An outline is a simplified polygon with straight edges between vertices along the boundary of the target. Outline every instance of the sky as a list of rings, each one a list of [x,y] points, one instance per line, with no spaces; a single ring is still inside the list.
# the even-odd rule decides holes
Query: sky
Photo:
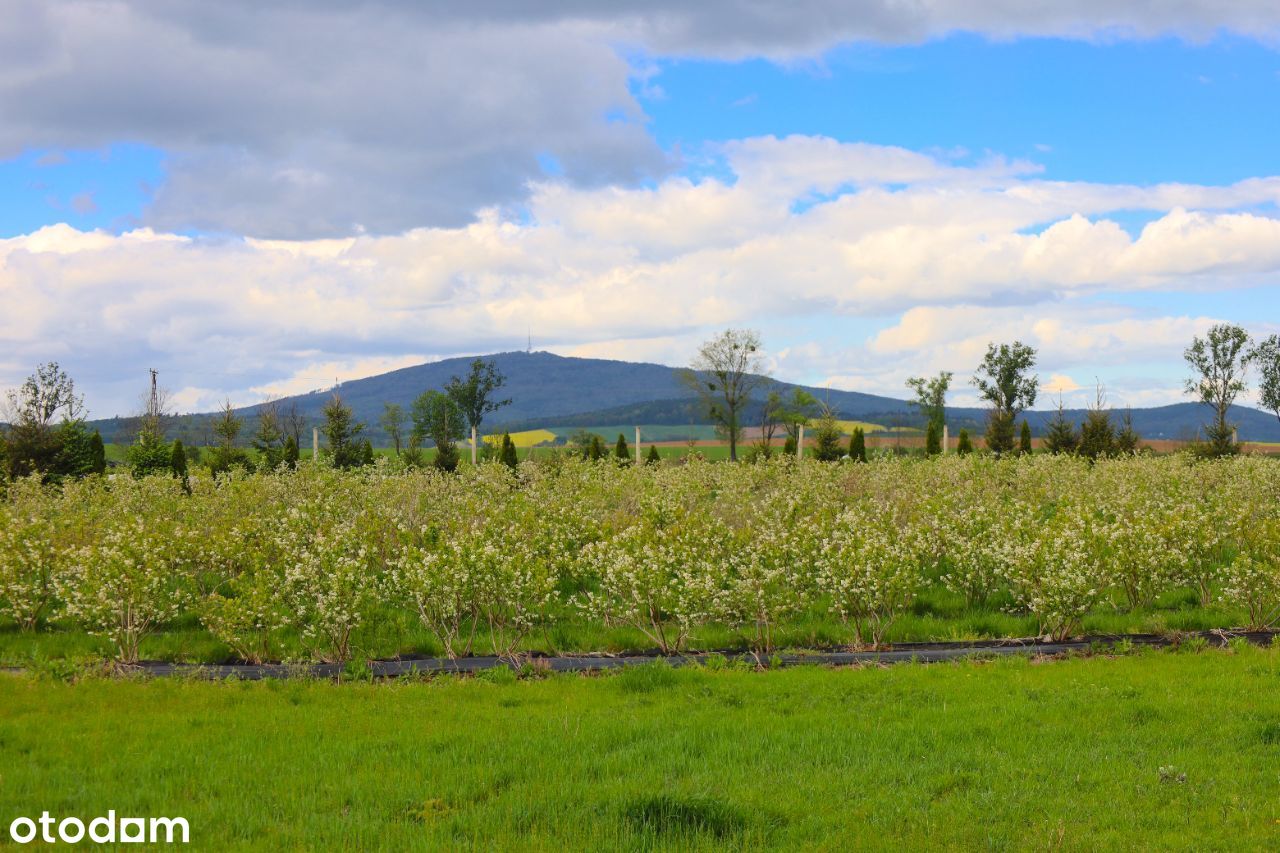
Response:
[[[749,2],[441,0],[435,3],[224,0],[10,0],[0,32],[0,388],[15,386],[40,363],[57,360],[76,380],[94,417],[134,413],[154,367],[181,412],[245,404],[440,358],[534,347],[563,354],[687,364],[700,342],[728,326],[758,329],[778,379],[905,398],[907,377],[953,370],[955,404],[975,401],[968,381],[989,343],[1019,340],[1038,348],[1042,407],[1091,402],[1100,383],[1113,406],[1143,406],[1185,401],[1183,348],[1217,322],[1241,323],[1258,339],[1280,329],[1280,5],[1268,2],[1045,0],[1035,3],[924,0]]]

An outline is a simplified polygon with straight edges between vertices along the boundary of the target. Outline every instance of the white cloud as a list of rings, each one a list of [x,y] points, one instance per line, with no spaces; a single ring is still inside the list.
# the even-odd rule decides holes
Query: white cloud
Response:
[[[1024,339],[1040,347],[1045,371],[1089,376],[1097,363],[1178,362],[1182,346],[1215,316],[1212,294],[1247,289],[1271,306],[1280,263],[1280,220],[1262,213],[1280,197],[1280,180],[1268,177],[1222,187],[1171,185],[1149,188],[1040,181],[1031,169],[993,162],[969,167],[914,152],[799,137],[742,141],[726,147],[734,181],[670,179],[646,189],[583,189],[559,182],[535,186],[527,216],[513,218],[491,208],[467,226],[304,242],[197,238],[140,230],[116,236],[58,225],[0,242],[0,333],[15,364],[59,358],[81,377],[99,414],[130,407],[149,367],[161,367],[169,386],[233,396],[293,392],[443,354],[523,348],[530,329],[540,349],[684,362],[701,336],[729,324],[761,326],[776,341],[778,373],[792,379],[839,377],[847,386],[900,395],[905,376],[930,369],[972,370],[989,340]],[[793,346],[798,330],[841,323],[880,324],[882,330],[854,348],[859,372]],[[1199,307],[1166,315],[1097,303],[1098,298],[1153,290],[1182,292]],[[1110,211],[1138,208],[1156,217],[1135,238],[1107,217]]]
[[[285,397],[334,387],[346,381],[380,374],[436,360],[438,357],[418,354],[391,356],[377,356],[339,361],[312,362],[297,370],[287,377],[250,388],[250,392],[263,398]]]
[[[1041,388],[1045,393],[1061,395],[1079,390],[1082,386],[1071,377],[1064,374],[1051,374],[1046,381],[1042,382]]]
[[[659,0],[586,3],[581,0],[408,3],[374,0],[357,4],[188,0],[10,0],[0,22],[0,159],[31,149],[95,148],[126,140],[164,149],[167,174],[142,222],[161,230],[198,230],[281,239],[395,233],[417,226],[461,226],[479,209],[523,202],[549,158],[575,186],[631,185],[665,174],[671,165],[650,134],[633,87],[647,100],[662,96],[653,70],[662,58],[691,56],[730,60],[759,57],[786,63],[818,61],[835,45],[852,42],[916,43],[964,31],[999,40],[1027,36],[1106,40],[1173,36],[1201,40],[1223,31],[1275,43],[1280,36],[1280,6],[1269,0],[1189,0],[1158,4],[1145,0],[1048,0],[1032,3],[991,3],[984,0],[803,0],[797,3]],[[742,174],[787,186],[808,182],[820,193],[834,181],[860,181],[857,165],[916,180],[947,167],[910,152],[875,148],[858,155],[853,168],[838,159],[848,151],[814,140],[810,159],[793,159],[775,175],[752,171],[746,160],[773,142],[759,141],[738,149]]]

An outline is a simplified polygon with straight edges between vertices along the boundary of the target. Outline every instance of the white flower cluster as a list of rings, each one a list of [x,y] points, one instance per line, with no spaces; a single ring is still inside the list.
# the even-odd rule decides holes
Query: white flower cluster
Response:
[[[856,642],[881,643],[887,628],[929,584],[942,584],[975,605],[996,598],[1036,617],[1044,634],[1060,638],[1078,631],[1084,616],[1097,607],[1140,607],[1171,588],[1189,587],[1204,603],[1222,597],[1247,611],[1253,628],[1273,625],[1280,613],[1280,464],[1254,456],[1209,463],[1174,457],[1098,461],[1040,456],[999,461],[974,457],[827,465],[782,459],[753,465],[689,464],[629,467],[562,459],[525,463],[515,472],[495,463],[455,474],[393,471],[385,464],[353,474],[324,468],[191,481],[189,493],[174,479],[114,477],[45,487],[33,480],[9,483],[0,502],[0,616],[25,629],[59,619],[110,639],[121,661],[134,661],[148,631],[187,613],[246,660],[277,659],[286,636],[311,659],[345,660],[358,633],[392,618],[419,619],[451,656],[472,653],[481,641],[495,654],[512,655],[531,630],[574,619],[634,627],[664,652],[680,651],[698,627],[716,622],[748,628],[760,652],[771,650],[777,626],[803,610],[826,609],[850,626]]]

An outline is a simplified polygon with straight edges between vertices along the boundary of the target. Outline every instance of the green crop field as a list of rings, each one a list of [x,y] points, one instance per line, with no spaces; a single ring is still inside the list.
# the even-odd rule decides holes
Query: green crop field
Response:
[[[196,849],[855,849],[1146,850],[1275,849],[1280,836],[1280,651],[1248,649],[1197,653],[1146,652],[1127,657],[832,670],[806,667],[764,673],[646,667],[607,677],[487,678],[344,685],[301,681],[242,684],[92,679],[71,684],[15,676],[0,677],[0,810],[5,816],[128,814],[183,816]]]

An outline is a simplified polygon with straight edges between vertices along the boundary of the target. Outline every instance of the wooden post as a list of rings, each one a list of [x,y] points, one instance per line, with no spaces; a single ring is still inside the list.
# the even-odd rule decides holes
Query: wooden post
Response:
[[[635,430],[635,462],[638,467],[641,463],[641,448],[640,444],[641,440],[640,427],[636,425]]]
[[[941,448],[942,455],[948,453],[949,447],[949,433],[948,426],[944,423],[942,430],[942,450]]]
[[[476,427],[473,425],[471,428],[471,460],[474,467],[478,462],[477,431]]]
[[[318,462],[319,456],[319,441],[318,428],[313,427],[313,457],[312,462],[314,463]]]
[[[804,424],[800,423],[798,426],[798,437],[796,449],[796,457],[798,460],[803,458],[804,428]]]

